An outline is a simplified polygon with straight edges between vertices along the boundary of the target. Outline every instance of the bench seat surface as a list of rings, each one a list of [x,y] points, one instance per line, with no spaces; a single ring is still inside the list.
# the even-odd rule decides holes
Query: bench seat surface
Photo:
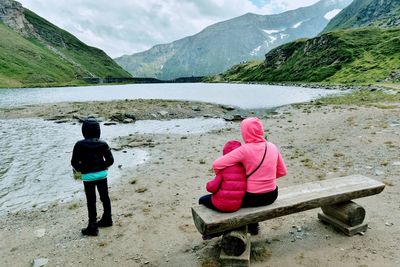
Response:
[[[372,195],[377,194],[383,191],[385,184],[370,178],[360,175],[349,176],[302,184],[279,189],[278,199],[271,205],[253,208],[243,208],[236,212],[232,213],[222,213],[211,210],[202,205],[193,207],[192,214],[196,227],[201,234],[211,234],[231,230],[248,224],[262,221],[327,205],[330,205]]]

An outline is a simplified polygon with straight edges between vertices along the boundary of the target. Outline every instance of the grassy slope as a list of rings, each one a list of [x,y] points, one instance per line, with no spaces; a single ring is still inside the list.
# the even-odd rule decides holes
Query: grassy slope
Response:
[[[367,84],[381,81],[388,77],[393,71],[400,70],[400,28],[384,30],[375,28],[354,29],[327,33],[315,38],[307,40],[299,40],[282,46],[273,50],[266,55],[266,62],[251,62],[235,66],[216,79],[234,81],[292,82],[325,82],[341,84]]]
[[[100,77],[105,77],[109,76],[118,77],[130,77],[132,76],[120,67],[100,49],[89,47],[67,32],[58,28],[27,9],[24,14],[41,36],[44,42],[38,40],[34,38],[27,39],[16,33],[0,22],[0,87],[60,86],[84,84],[81,77],[86,77],[92,75]],[[49,50],[48,45],[54,47],[64,55],[68,60],[63,59],[61,56]],[[72,65],[71,60],[76,63]]]
[[[72,66],[61,60],[55,54],[51,53],[45,48],[39,45],[33,43],[25,39],[4,25],[0,23],[0,87],[14,87],[27,86],[31,84],[50,83],[54,83],[60,81],[68,81],[73,78],[75,72]]]

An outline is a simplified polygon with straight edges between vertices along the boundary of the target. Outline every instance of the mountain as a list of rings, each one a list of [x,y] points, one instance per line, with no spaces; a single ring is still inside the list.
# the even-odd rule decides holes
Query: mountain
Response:
[[[351,4],[334,18],[332,19],[324,30],[324,32],[341,29],[359,28],[369,26],[377,26],[382,28],[386,28],[396,26],[400,26],[400,0],[353,0],[355,1]]]
[[[21,4],[12,0],[0,0],[0,87],[17,87],[63,85],[84,83],[82,78],[89,77],[131,77],[131,75],[124,70],[101,50],[93,47],[88,46],[69,33],[59,28],[27,9],[23,8]]]
[[[135,76],[142,77],[153,77],[167,80],[187,76],[201,76],[220,73],[234,65],[247,60],[262,59],[266,52],[282,44],[304,37],[313,37],[322,31],[332,17],[349,4],[352,0],[323,0],[314,5],[274,15],[257,15],[251,13],[209,26],[199,33],[167,44],[157,45],[146,51],[131,55],[127,55],[114,59],[118,64]]]
[[[234,66],[222,75],[213,78],[212,81],[252,81],[275,82],[322,82],[336,84],[372,84],[378,82],[400,82],[400,28],[383,29],[367,27],[358,29],[328,32],[312,39],[303,39],[277,47],[268,53],[264,62],[251,62]]]
[[[252,62],[236,65],[221,75],[209,79],[213,81],[254,81],[277,82],[319,82],[343,84],[368,84],[380,82],[400,82],[400,41],[399,12],[400,0],[356,0],[343,10],[330,22],[321,35],[311,39],[300,39],[276,48],[267,53],[263,62]]]

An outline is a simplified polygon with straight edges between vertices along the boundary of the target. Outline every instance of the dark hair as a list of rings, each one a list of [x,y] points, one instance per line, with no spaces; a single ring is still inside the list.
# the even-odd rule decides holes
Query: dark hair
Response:
[[[82,133],[85,138],[100,138],[101,131],[99,122],[93,117],[88,117],[83,121],[82,128]]]

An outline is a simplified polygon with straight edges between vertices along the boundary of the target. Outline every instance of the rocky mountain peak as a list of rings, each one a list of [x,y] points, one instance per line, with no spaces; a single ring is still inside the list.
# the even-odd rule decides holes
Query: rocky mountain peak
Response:
[[[37,37],[33,26],[29,23],[25,17],[24,12],[24,8],[20,3],[13,0],[0,0],[0,20],[6,25],[16,32],[25,37],[33,36]]]

